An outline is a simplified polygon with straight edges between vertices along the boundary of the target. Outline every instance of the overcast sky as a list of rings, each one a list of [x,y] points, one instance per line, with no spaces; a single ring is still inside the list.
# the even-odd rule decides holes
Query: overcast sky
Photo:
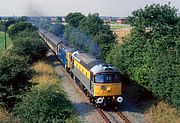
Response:
[[[118,16],[122,17],[130,15],[132,11],[133,11],[141,7],[143,7],[147,4],[149,5],[153,3],[168,4],[166,3],[171,2],[171,6],[175,6],[178,9],[180,9],[180,0],[0,0],[0,16],[10,16],[14,15],[16,16],[29,15],[44,16],[49,15],[53,16],[55,15],[64,16],[71,12],[81,12],[86,15],[89,13],[98,13],[102,16]]]

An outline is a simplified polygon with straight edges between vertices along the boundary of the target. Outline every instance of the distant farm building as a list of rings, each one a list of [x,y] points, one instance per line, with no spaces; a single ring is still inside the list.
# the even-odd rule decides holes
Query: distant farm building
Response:
[[[125,24],[125,23],[127,19],[128,18],[118,18],[116,21],[117,24]]]

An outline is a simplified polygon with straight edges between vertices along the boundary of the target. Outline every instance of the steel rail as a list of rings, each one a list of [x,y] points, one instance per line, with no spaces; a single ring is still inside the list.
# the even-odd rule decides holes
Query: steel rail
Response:
[[[111,123],[111,122],[103,112],[100,108],[96,108],[96,109],[98,112],[102,117],[105,121],[107,123]]]
[[[125,122],[126,123],[132,123],[121,113],[123,112],[116,112],[119,117],[121,117],[121,120],[122,118]]]

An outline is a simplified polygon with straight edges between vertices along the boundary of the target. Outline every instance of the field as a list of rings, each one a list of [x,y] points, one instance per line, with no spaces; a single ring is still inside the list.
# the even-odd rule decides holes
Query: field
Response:
[[[4,36],[4,32],[0,32],[0,53],[4,51],[5,47]],[[11,41],[9,37],[8,36],[7,34],[7,47],[9,45]]]
[[[112,30],[117,29],[131,28],[130,27],[130,25],[126,24],[110,24],[110,26]]]

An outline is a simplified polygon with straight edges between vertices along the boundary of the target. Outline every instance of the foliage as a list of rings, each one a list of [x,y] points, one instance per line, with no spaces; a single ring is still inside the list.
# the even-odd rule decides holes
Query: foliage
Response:
[[[24,30],[26,31],[20,32],[15,38],[14,36],[13,47],[11,51],[11,52],[24,57],[28,58],[30,63],[37,60],[41,58],[45,55],[47,51],[47,47],[46,46],[42,40],[36,32],[33,32],[29,30]]]
[[[52,26],[51,24],[48,30],[52,33],[58,36],[62,36],[65,26],[62,24],[53,24]]]
[[[132,80],[134,80],[151,91],[160,98],[165,100],[176,107],[180,107],[180,94],[179,96],[180,90],[180,56],[179,58],[180,50],[180,37],[179,39],[180,32],[178,31],[179,27],[180,18],[177,16],[176,9],[167,5],[162,5],[156,4],[158,5],[152,4],[154,5],[147,6],[143,9],[140,9],[134,12],[132,17],[130,17],[130,22],[133,27],[130,37],[125,39],[123,45],[115,47],[111,52],[107,58],[107,61],[113,64],[120,69],[123,73],[128,75]]]
[[[5,42],[4,33],[2,32],[0,32],[0,55],[5,49]],[[7,37],[6,38],[7,40],[6,41],[7,47],[10,46],[11,42],[12,42],[8,35],[6,35]]]
[[[57,22],[58,24],[62,23],[62,17],[57,17]]]
[[[90,49],[86,46],[89,45],[94,44],[100,48],[97,49],[100,49],[98,55],[95,56],[100,56],[101,59],[105,59],[106,56],[115,40],[115,37],[110,29],[111,28],[107,25],[104,25],[102,20],[100,19],[98,14],[96,13],[94,14],[89,14],[86,18],[85,16],[82,18],[78,20],[78,24],[76,26],[72,25],[73,21],[67,24],[70,24],[65,27],[64,35],[68,40],[77,46],[79,46],[79,40],[82,40],[84,43],[85,44],[81,43],[80,48],[85,49],[83,50],[87,51]],[[76,20],[76,14],[71,13],[69,17],[68,15],[68,19],[72,20]],[[95,49],[89,48],[95,51],[97,51],[95,46]],[[77,38],[79,35],[80,39]],[[92,40],[90,41],[90,43],[88,39]],[[87,38],[82,38],[85,37]],[[69,22],[68,20],[67,22]],[[77,28],[74,28],[75,27]],[[71,30],[72,29],[74,30]]]
[[[28,29],[34,31],[35,30],[35,26],[34,28],[31,23],[23,22],[19,22],[9,28],[8,31],[9,36],[12,38],[17,34],[22,31]]]
[[[16,55],[6,54],[1,56],[0,57],[0,94],[0,102],[3,102],[7,105],[5,106],[13,106],[15,100],[17,95],[22,92],[22,91],[28,89],[26,88],[29,84],[30,85],[28,81],[31,79],[34,73],[34,71],[29,68],[27,62],[27,60],[22,57]]]
[[[66,22],[71,26],[76,27],[78,27],[80,22],[83,18],[85,18],[84,14],[83,16],[82,13],[76,12],[74,13],[69,13],[65,18]]]
[[[28,17],[26,16],[23,16],[19,17],[17,21],[19,22],[23,22],[28,20]]]
[[[16,21],[15,20],[11,18],[6,18],[8,19],[4,19],[4,21],[0,20],[0,31],[5,31],[5,27],[7,29],[10,25],[15,24]]]
[[[143,35],[144,37],[151,38],[152,36],[155,38],[168,35],[173,35],[178,37],[179,36],[177,32],[176,34],[177,30],[179,32],[177,29],[177,26],[179,26],[179,17],[177,17],[177,10],[175,7],[171,7],[169,2],[169,4],[168,5],[152,4],[154,5],[147,6],[143,9],[139,9],[133,12],[133,16],[130,16],[129,19],[130,24],[134,27],[134,31],[139,35]]]
[[[73,112],[71,103],[69,102],[63,92],[60,90],[58,85],[44,85],[40,88],[42,89],[33,88],[31,92],[26,93],[26,94],[23,99],[23,102],[19,103],[14,109],[13,112],[14,114],[19,116],[22,121],[22,122],[39,123],[46,122],[44,123],[55,122],[65,122],[66,120],[74,115],[74,112]]]

